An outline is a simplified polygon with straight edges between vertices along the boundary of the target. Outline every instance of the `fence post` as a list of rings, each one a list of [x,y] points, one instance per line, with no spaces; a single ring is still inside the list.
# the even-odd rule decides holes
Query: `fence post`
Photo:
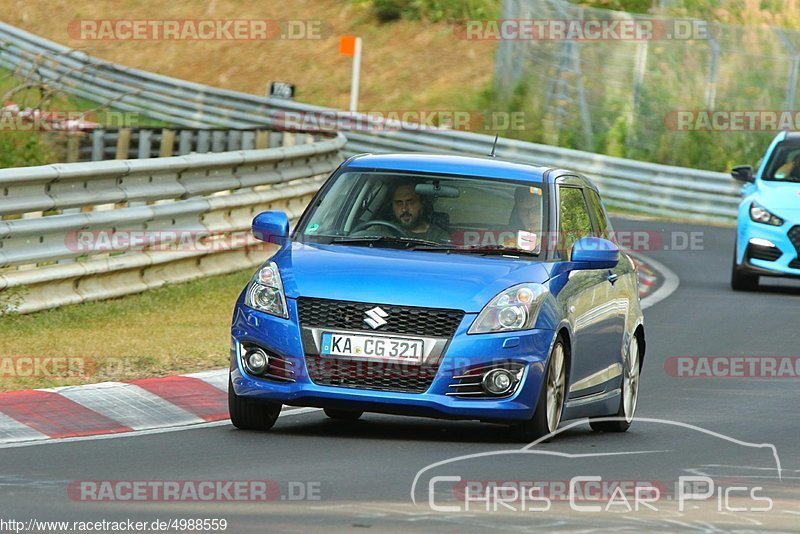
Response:
[[[719,52],[719,44],[709,31],[708,41],[711,53],[709,68],[709,75],[705,98],[707,110],[713,110],[715,107],[716,94],[717,88],[718,66]]]
[[[118,135],[116,149],[115,159],[128,159],[130,145],[131,133],[131,128],[120,128],[118,131]]]

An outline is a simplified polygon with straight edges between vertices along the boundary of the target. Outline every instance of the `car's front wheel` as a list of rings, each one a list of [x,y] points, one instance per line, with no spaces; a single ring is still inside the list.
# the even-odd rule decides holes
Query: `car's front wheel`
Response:
[[[559,337],[556,341],[551,352],[536,409],[532,419],[524,422],[515,424],[514,428],[521,439],[528,441],[534,440],[556,431],[560,423],[563,411],[566,392],[567,371],[566,366],[566,349],[563,340]]]
[[[759,276],[745,273],[736,263],[736,252],[737,248],[735,245],[731,273],[731,286],[734,290],[741,291],[753,291],[759,288]]]
[[[235,427],[244,430],[254,430],[265,431],[271,429],[274,425],[278,418],[282,407],[280,403],[244,397],[237,395],[234,390],[229,376],[228,393],[228,400],[230,420]]]
[[[612,420],[590,420],[590,425],[593,430],[605,432],[624,432],[628,430],[633,420],[638,400],[641,365],[639,340],[637,336],[632,335],[623,364],[623,376],[621,389],[620,404],[617,412]]]

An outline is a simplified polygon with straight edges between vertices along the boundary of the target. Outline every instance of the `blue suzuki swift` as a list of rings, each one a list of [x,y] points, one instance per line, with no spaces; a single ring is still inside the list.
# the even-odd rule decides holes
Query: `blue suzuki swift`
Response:
[[[259,240],[277,244],[278,251],[258,269],[239,297],[233,314],[229,398],[230,421],[240,429],[267,430],[274,425],[283,405],[319,407],[332,419],[355,420],[365,412],[483,421],[510,425],[525,439],[535,439],[555,431],[562,420],[587,417],[595,430],[621,432],[629,428],[636,409],[645,342],[636,268],[631,258],[619,250],[597,189],[589,180],[573,172],[485,158],[413,154],[352,156],[331,175],[303,214],[291,236],[285,213],[267,211],[254,218],[252,231]]]
[[[760,276],[800,278],[800,133],[781,132],[774,139],[761,162],[757,174],[749,164],[733,167],[732,176],[743,183],[742,193],[743,197],[738,210],[738,227],[732,267],[731,284],[734,290],[757,290]]]

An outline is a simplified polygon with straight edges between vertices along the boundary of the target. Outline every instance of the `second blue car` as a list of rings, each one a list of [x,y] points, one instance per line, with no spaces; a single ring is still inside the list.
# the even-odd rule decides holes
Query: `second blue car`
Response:
[[[743,198],[739,206],[737,235],[732,267],[731,284],[734,290],[756,290],[761,276],[800,278],[800,134],[782,132],[772,141],[755,175],[752,166],[744,165],[733,167],[732,176],[744,184],[742,191]]]

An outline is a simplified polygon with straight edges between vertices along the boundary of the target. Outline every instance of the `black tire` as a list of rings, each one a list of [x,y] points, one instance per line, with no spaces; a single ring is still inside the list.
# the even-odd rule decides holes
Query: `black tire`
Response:
[[[623,379],[621,387],[620,403],[616,414],[613,414],[614,419],[603,421],[590,420],[589,423],[592,430],[600,432],[626,432],[632,424],[635,413],[639,390],[639,383],[641,367],[641,346],[640,341],[636,335],[633,335],[623,365]],[[626,408],[626,395],[629,389],[628,385],[633,372],[636,378],[634,385],[634,398],[632,407]],[[636,347],[635,358],[632,369],[630,356],[633,354],[634,342]],[[632,412],[628,415],[627,413],[628,409]]]
[[[274,402],[238,396],[233,389],[230,377],[229,376],[228,395],[228,400],[230,420],[235,427],[244,430],[250,430],[265,431],[271,429],[277,420],[281,410],[282,404]]]
[[[324,412],[329,418],[337,420],[348,421],[354,421],[358,419],[363,415],[363,411],[354,411],[325,408]]]
[[[563,412],[566,395],[568,350],[560,336],[555,342],[549,358],[535,413],[531,419],[520,423],[514,423],[512,427],[518,439],[528,442],[536,440],[557,430]],[[559,406],[553,410],[553,414],[549,417],[548,385],[551,383],[551,379],[558,381],[558,388],[561,392],[558,402]],[[560,366],[560,370],[552,366]],[[557,357],[560,352],[561,358]]]
[[[754,291],[758,289],[759,285],[759,276],[745,273],[736,263],[736,247],[735,245],[731,273],[731,286],[733,290],[740,291]]]

